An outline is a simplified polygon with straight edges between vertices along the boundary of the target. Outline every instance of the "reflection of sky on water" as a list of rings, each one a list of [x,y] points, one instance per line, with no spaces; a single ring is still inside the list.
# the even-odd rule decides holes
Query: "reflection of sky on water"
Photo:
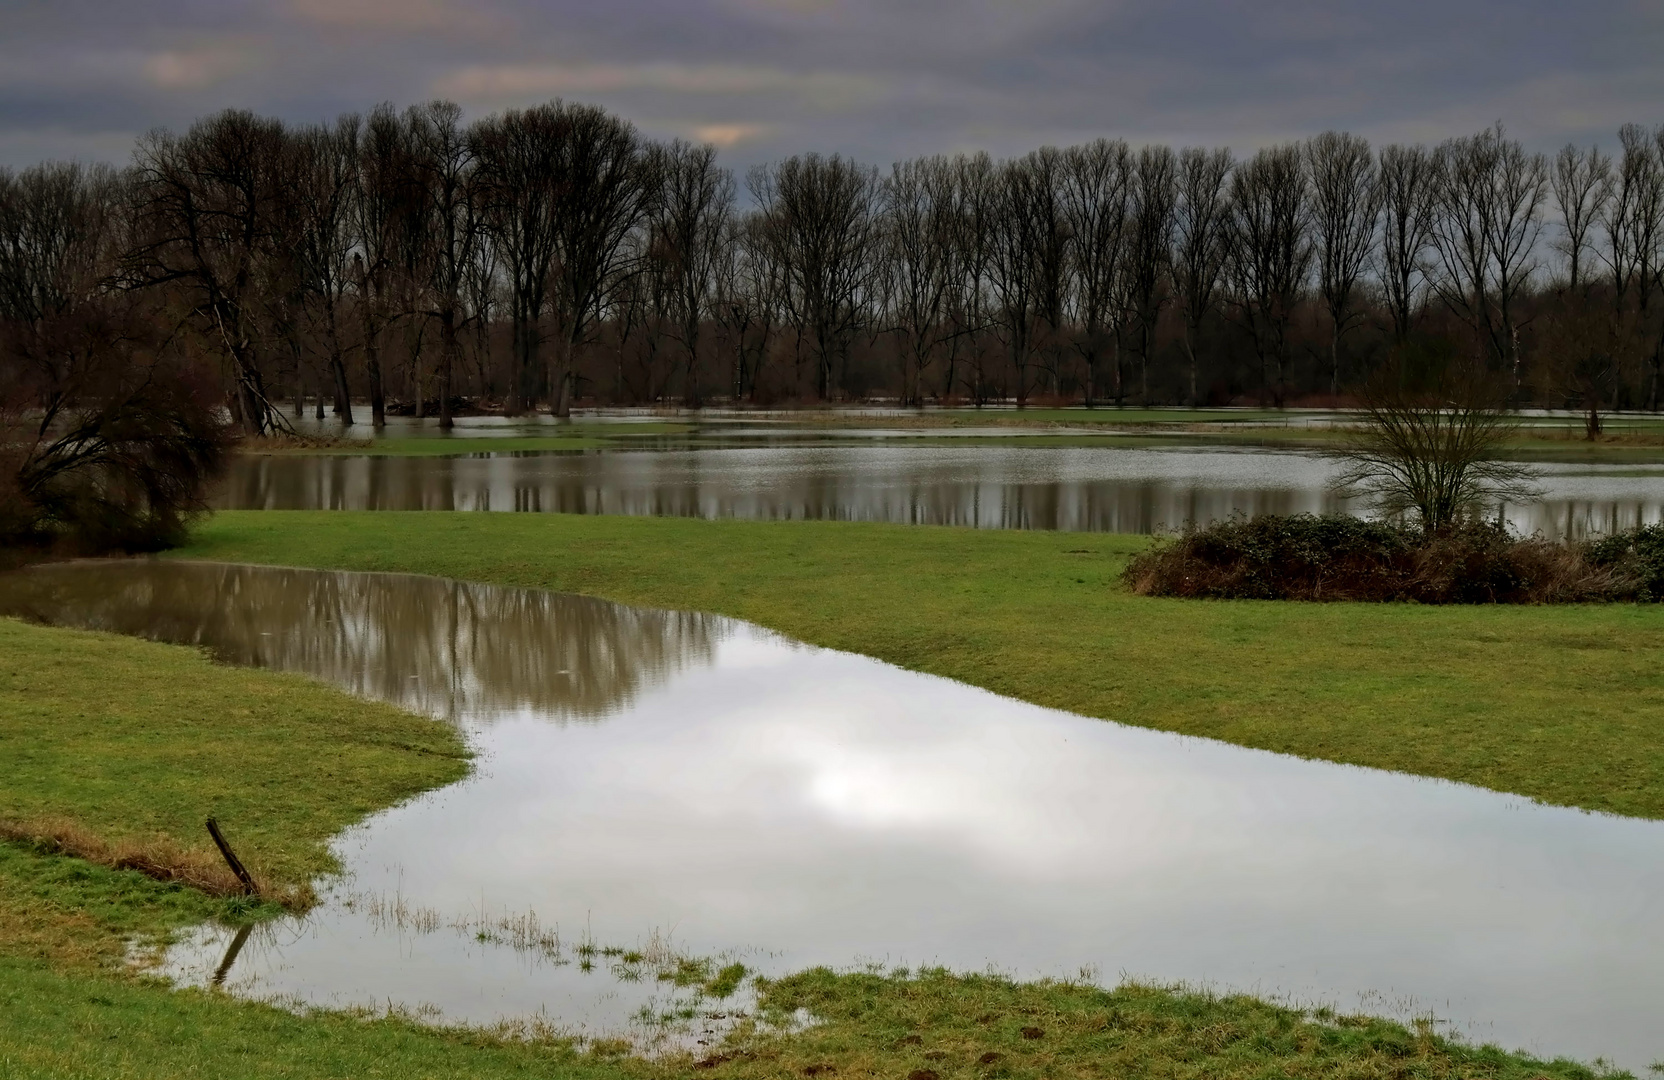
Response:
[[[405,509],[534,511],[763,519],[816,519],[1144,533],[1243,514],[1332,512],[1353,507],[1327,490],[1337,466],[1310,453],[1199,448],[1159,449],[852,445],[479,456],[446,458],[276,456],[238,459],[216,502],[226,509]],[[1547,465],[1541,467],[1540,500],[1507,509],[1507,517],[1521,532],[1579,536],[1664,519],[1664,469]]]
[[[1059,975],[1093,964],[1106,976],[1188,981],[1377,1011],[1431,1010],[1474,1038],[1642,1068],[1664,1052],[1654,1018],[1664,981],[1664,824],[1558,810],[1459,785],[1307,761],[1075,717],[842,653],[801,646],[735,621],[635,611],[593,601],[403,577],[146,562],[37,569],[0,584],[0,609],[201,643],[232,659],[309,672],[362,693],[455,715],[482,756],[471,778],[378,815],[337,842],[350,875],[309,918],[282,923],[244,946],[227,984],[239,992],[340,1004],[399,1003],[474,1022],[529,1014],[588,1029],[614,1029],[666,990],[585,973],[571,961],[576,940],[636,946],[660,932],[693,954],[730,954],[767,973],[864,961]],[[468,920],[530,911],[568,943],[563,957],[481,943]],[[173,968],[195,982],[209,979],[230,934],[210,930],[172,953]],[[433,913],[427,930],[366,911],[366,896]],[[475,686],[460,710],[447,688],[458,680]],[[470,594],[471,618],[455,620],[458,588]],[[320,616],[350,631],[320,633]]]

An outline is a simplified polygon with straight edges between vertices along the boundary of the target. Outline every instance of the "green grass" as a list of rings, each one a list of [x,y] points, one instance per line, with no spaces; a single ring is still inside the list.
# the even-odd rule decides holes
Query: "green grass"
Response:
[[[336,866],[324,844],[340,830],[377,810],[465,775],[467,754],[451,726],[357,699],[299,676],[214,664],[198,650],[106,634],[36,626],[0,619],[0,820],[65,818],[111,844],[174,844],[218,858],[204,829],[204,818],[216,816],[249,867],[280,882],[301,883]]]
[[[757,622],[796,638],[957,679],[1045,706],[1286,753],[1462,781],[1555,803],[1658,819],[1664,813],[1664,607],[1653,605],[1519,607],[1207,602],[1134,597],[1118,581],[1125,558],[1149,542],[1134,536],[815,522],[770,523],[606,516],[255,511],[220,513],[202,526],[183,556],[347,569],[405,571],[590,594],[638,604],[723,613]]]

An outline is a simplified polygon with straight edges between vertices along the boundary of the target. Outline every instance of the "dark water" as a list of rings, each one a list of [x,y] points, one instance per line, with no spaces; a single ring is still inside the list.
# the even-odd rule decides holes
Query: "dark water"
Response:
[[[1300,452],[1209,448],[1064,448],[916,445],[775,446],[594,452],[573,454],[490,454],[487,438],[458,440],[482,450],[474,456],[442,458],[276,456],[238,459],[215,504],[225,509],[474,510],[655,515],[769,520],[823,519],[1014,528],[1146,533],[1229,516],[1357,509],[1328,490],[1336,466],[1320,456]],[[1504,511],[1517,529],[1553,536],[1580,536],[1664,519],[1664,467],[1542,465],[1540,499]]]
[[[1014,974],[1177,980],[1401,1017],[1433,1014],[1469,1038],[1642,1069],[1664,1055],[1664,824],[1579,813],[1454,784],[1302,760],[1076,717],[855,656],[803,646],[739,622],[432,579],[163,562],[46,567],[0,579],[0,611],[202,645],[228,661],[306,672],[356,693],[424,710],[458,724],[481,756],[470,779],[379,814],[335,843],[348,874],[326,885],[319,909],[255,933],[223,974],[234,993],[332,1005],[399,1006],[422,1016],[487,1023],[512,1017],[564,1031],[640,1033],[642,1010],[730,1016],[735,1001],[698,1003],[653,976],[679,954],[733,959],[770,974],[815,964],[995,968]],[[207,926],[170,952],[166,969],[186,984],[211,982],[233,935]],[[641,953],[635,961],[585,949],[611,943]]]

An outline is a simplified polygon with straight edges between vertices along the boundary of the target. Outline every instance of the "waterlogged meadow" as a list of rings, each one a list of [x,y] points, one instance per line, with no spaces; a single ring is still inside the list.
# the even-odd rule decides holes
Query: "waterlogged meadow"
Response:
[[[717,1054],[762,1026],[814,1022],[839,1032],[850,983],[802,981],[804,970],[994,969],[1022,979],[1095,973],[1191,983],[1408,1021],[1436,1015],[1435,1031],[1547,1055],[1607,1059],[1638,1071],[1655,1053],[1650,1004],[1664,991],[1664,940],[1650,911],[1664,884],[1664,826],[1547,807],[1476,788],[1281,756],[1071,716],[835,651],[808,647],[740,622],[441,579],[155,562],[35,569],[6,582],[4,610],[46,620],[192,643],[237,663],[297,672],[451,721],[476,756],[468,778],[377,814],[332,843],[345,875],[321,881],[317,908],[248,931],[205,923],[166,951],[162,967],[180,982],[299,1005],[395,1013],[428,1023]],[[960,1054],[897,1035],[891,1052]],[[909,998],[911,982],[863,992]]]

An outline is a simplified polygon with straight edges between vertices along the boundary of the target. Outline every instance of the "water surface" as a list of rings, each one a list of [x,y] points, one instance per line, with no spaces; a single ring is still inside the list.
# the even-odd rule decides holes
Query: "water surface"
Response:
[[[802,446],[780,445],[735,448],[499,454],[439,458],[274,456],[238,458],[215,501],[223,509],[458,510],[625,514],[768,520],[848,520],[985,527],[1147,533],[1230,516],[1361,510],[1328,490],[1337,466],[1323,457],[1305,452],[1218,448],[1052,448],[1001,446],[877,445]],[[1522,532],[1575,537],[1664,520],[1664,470],[1631,466],[1543,465],[1539,500],[1505,508],[1507,519]],[[483,438],[465,444],[489,447]]]
[[[335,1005],[397,1006],[471,1023],[529,1016],[572,1031],[616,1031],[640,1010],[673,1007],[678,992],[604,960],[585,972],[579,942],[731,958],[772,974],[817,964],[994,968],[1022,977],[1078,973],[1175,980],[1403,1017],[1431,1011],[1471,1039],[1643,1068],[1664,1055],[1656,1014],[1664,993],[1664,824],[1555,809],[1460,785],[1291,758],[1046,710],[853,655],[808,647],[734,620],[633,609],[582,598],[421,578],[153,561],[44,567],[0,579],[0,612],[202,645],[229,661],[296,671],[456,722],[481,756],[471,778],[375,816],[335,844],[348,872],[314,912],[251,936],[223,976],[234,992]],[[232,935],[207,927],[170,954],[170,969],[186,982],[211,982]]]

